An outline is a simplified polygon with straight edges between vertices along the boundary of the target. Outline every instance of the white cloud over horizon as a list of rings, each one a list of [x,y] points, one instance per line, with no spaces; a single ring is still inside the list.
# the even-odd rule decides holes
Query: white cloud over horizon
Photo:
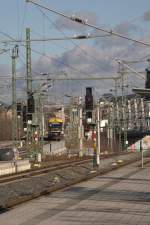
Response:
[[[86,44],[76,44],[70,51],[70,49],[57,56],[53,54],[47,56],[43,55],[36,60],[32,60],[33,76],[38,76],[33,72],[38,70],[39,74],[41,73],[49,73],[54,75],[52,76],[64,76],[64,71],[70,77],[74,77],[78,78],[88,76],[112,76],[117,75],[118,66],[115,59],[132,60],[130,61],[141,59],[141,63],[130,65],[135,69],[139,71],[143,71],[148,64],[146,60],[150,55],[150,47],[148,47],[122,39],[118,37],[111,36],[97,39],[90,45]],[[67,93],[71,94],[76,95],[84,94],[84,88],[88,85],[94,86],[97,93],[99,95],[109,91],[110,88],[112,88],[112,81],[91,81],[93,82],[85,81],[86,82],[78,81],[68,81],[56,82],[51,90],[55,95],[59,97],[59,96]],[[121,34],[132,37],[136,37],[136,39],[140,39],[140,27],[127,21],[120,24],[116,25],[113,30]],[[84,26],[75,23],[61,18],[57,18],[56,23],[57,27],[62,30],[76,31],[80,32],[87,33],[89,29]],[[87,19],[91,24],[97,24],[97,17],[95,13],[91,12],[79,12],[76,16],[82,16]],[[132,74],[129,78],[129,83],[132,86],[137,86],[139,87],[144,85],[144,81]],[[142,15],[143,21],[147,22],[150,21],[150,11],[147,11]],[[8,66],[0,66],[0,75],[10,73],[7,69]],[[142,40],[150,44],[150,35],[142,36]],[[102,32],[96,32],[92,29],[93,34],[102,34]],[[20,84],[20,89],[25,88],[25,83],[21,86]],[[25,71],[25,67],[20,70]],[[2,98],[6,100],[6,97]],[[145,60],[143,63],[143,59]]]

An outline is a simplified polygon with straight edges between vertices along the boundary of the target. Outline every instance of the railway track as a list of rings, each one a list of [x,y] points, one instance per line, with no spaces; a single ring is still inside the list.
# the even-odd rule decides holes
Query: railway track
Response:
[[[138,153],[138,157],[132,156],[125,154],[123,163],[116,165],[118,166],[113,166],[109,163],[108,163],[102,168],[96,170],[91,174],[92,164],[93,163],[89,163],[93,160],[91,159],[87,159],[78,161],[63,163],[59,166],[57,165],[26,172],[27,173],[17,174],[12,176],[0,178],[0,188],[4,189],[3,188],[3,184],[6,187],[10,187],[9,184],[11,181],[11,192],[12,189],[16,190],[16,186],[18,187],[19,193],[14,192],[14,198],[11,193],[11,199],[8,198],[6,201],[0,204],[0,208],[5,209],[11,208],[17,205],[31,200],[50,193],[64,188],[83,181],[96,177],[97,175],[104,174],[110,171],[132,163],[140,159],[140,155]],[[25,189],[27,184],[31,187],[30,193],[26,193],[22,192],[23,182]],[[35,180],[37,180],[37,185],[40,180],[41,185],[42,185],[40,190],[34,186],[32,186],[36,184]],[[60,178],[59,182],[55,182],[51,180],[52,176],[54,180],[55,175]],[[120,155],[117,157],[111,155],[109,158],[107,155],[108,162],[110,158],[119,159]],[[69,171],[75,172],[76,176],[72,175]],[[41,180],[45,179],[46,176],[47,182]],[[138,163],[138,167],[141,165]],[[56,171],[56,173],[52,172]],[[87,166],[90,165],[90,167]],[[7,197],[7,192],[6,195]]]
[[[19,180],[22,179],[24,179],[40,175],[48,173],[53,171],[57,171],[65,168],[71,167],[73,166],[82,164],[87,163],[93,160],[91,159],[83,159],[85,160],[80,160],[68,162],[61,163],[60,165],[57,164],[52,166],[52,165],[44,167],[45,168],[40,168],[31,170],[26,172],[22,172],[17,174],[12,175],[4,176],[0,178],[0,184],[5,183],[6,183]]]
[[[61,162],[61,163],[57,161],[56,164],[52,165],[48,165],[44,166],[43,164],[42,168],[33,168],[33,169],[28,171],[15,174],[11,175],[8,175],[0,177],[0,184],[2,184],[19,180],[24,179],[25,179],[41,175],[46,174],[50,172],[57,171],[63,169],[80,165],[88,163],[93,161],[93,159],[92,158],[88,159],[87,158],[85,159],[74,159],[68,162],[69,161]],[[105,156],[101,156],[101,160],[103,159],[112,158],[118,155],[119,154],[112,154]],[[119,155],[124,155],[129,154],[131,153],[122,153]]]

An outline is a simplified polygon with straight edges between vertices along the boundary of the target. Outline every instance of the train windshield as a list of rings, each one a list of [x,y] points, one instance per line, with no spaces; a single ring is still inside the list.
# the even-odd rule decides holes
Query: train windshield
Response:
[[[62,127],[62,123],[50,123],[49,126],[51,130],[60,130]]]

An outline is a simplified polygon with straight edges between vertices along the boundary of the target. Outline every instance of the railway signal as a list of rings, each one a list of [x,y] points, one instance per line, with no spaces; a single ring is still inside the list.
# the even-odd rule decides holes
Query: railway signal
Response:
[[[93,110],[93,98],[92,91],[92,87],[86,87],[86,91],[85,102],[85,109],[88,110]]]
[[[82,123],[83,117],[82,103],[82,99],[83,98],[79,97],[79,120],[78,125],[79,139],[79,157],[83,157],[83,121]]]
[[[145,72],[146,70],[146,78],[145,87],[146,89],[150,89],[150,68],[146,68]]]
[[[22,112],[22,103],[21,102],[17,102],[17,116],[21,116]]]
[[[26,128],[27,126],[27,106],[25,104],[22,109],[23,123],[23,128]]]
[[[28,110],[29,115],[31,112],[31,114],[35,112],[35,104],[34,97],[33,93],[29,93],[28,96],[27,104]]]

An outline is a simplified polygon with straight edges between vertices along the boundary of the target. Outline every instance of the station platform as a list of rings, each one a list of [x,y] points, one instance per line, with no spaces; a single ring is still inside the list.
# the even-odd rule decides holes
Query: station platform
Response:
[[[78,225],[84,224],[89,225],[127,225],[125,224],[133,225],[150,225],[150,163],[146,164],[143,169],[140,166],[139,161],[105,174],[72,186],[68,188],[61,190],[40,198],[30,201],[0,214],[0,225],[6,224],[9,225]]]

